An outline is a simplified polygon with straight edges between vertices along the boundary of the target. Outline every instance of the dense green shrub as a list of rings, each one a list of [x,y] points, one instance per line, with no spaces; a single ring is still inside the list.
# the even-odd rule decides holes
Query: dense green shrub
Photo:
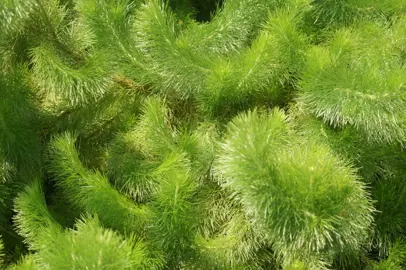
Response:
[[[9,269],[343,269],[406,269],[406,1],[400,0],[204,0],[0,0],[0,268]]]

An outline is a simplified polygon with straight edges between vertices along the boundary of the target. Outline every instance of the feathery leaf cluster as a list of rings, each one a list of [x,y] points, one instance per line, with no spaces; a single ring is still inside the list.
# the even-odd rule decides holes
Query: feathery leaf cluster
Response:
[[[253,269],[404,269],[406,265],[405,245],[406,229],[406,72],[406,2],[402,0],[203,0],[0,0],[0,269]]]

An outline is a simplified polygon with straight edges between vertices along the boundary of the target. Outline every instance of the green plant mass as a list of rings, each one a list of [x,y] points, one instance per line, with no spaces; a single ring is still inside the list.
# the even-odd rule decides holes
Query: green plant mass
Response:
[[[0,270],[128,269],[159,270],[406,270],[406,0],[0,0]]]

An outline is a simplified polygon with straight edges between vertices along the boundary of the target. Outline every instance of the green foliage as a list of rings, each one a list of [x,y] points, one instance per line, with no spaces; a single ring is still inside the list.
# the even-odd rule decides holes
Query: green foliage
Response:
[[[4,256],[3,251],[4,245],[3,247],[3,243],[0,238],[0,266],[3,262],[2,257]]]
[[[253,225],[251,221],[242,210],[241,207],[235,207],[235,205],[231,205],[223,204],[220,210],[214,209],[210,209],[214,215],[224,215],[224,224],[221,230],[216,231],[214,235],[210,237],[198,237],[197,242],[202,258],[203,263],[206,263],[207,267],[216,267],[213,269],[261,269],[267,266],[275,268],[277,264],[273,255],[265,238],[265,234],[260,232],[257,226]],[[232,215],[232,219],[227,217]],[[213,205],[212,208],[217,207]]]
[[[376,202],[377,200],[376,207],[377,211],[375,219],[376,227],[373,237],[373,243],[381,254],[387,255],[386,254],[391,251],[388,250],[398,237],[404,234],[405,230],[405,220],[404,195],[405,191],[404,176],[400,177],[392,177],[388,179],[381,180],[375,184],[372,193]]]
[[[267,1],[249,0],[238,1],[234,0],[225,1],[222,7],[218,8],[210,23],[193,23],[185,32],[181,39],[182,43],[195,45],[192,50],[201,54],[208,53],[217,55],[230,54],[238,51],[248,45],[259,29],[260,24],[262,24],[270,8],[276,8],[280,1],[274,0]]]
[[[49,212],[45,201],[45,197],[43,192],[42,185],[39,180],[34,180],[33,183],[27,186],[24,192],[20,193],[15,202],[15,210],[17,214],[14,218],[19,234],[25,238],[30,250],[40,250],[42,247],[47,245],[48,239],[46,239],[45,235],[61,228],[54,219]]]
[[[405,80],[406,46],[406,5],[404,0],[288,0],[108,0],[0,0],[0,257],[2,269],[268,269],[405,269],[406,111]]]
[[[34,256],[32,255],[29,255],[22,257],[17,264],[15,264],[9,267],[8,269],[13,270],[32,270],[36,269],[35,260]]]
[[[138,201],[145,201],[147,198],[156,193],[157,185],[156,176],[154,176],[154,171],[159,165],[159,161],[165,158],[168,153],[175,149],[174,138],[176,135],[169,126],[170,117],[168,108],[164,107],[161,100],[152,98],[145,101],[142,108],[143,113],[136,126],[131,130],[125,133],[118,135],[111,147],[110,155],[108,159],[108,170],[116,185],[119,189],[124,191]]]
[[[91,217],[87,217],[77,221],[75,225],[75,229],[71,231],[63,231],[62,227],[53,219],[48,210],[41,187],[37,180],[30,186],[28,186],[26,190],[20,194],[16,201],[16,212],[18,213],[15,219],[20,233],[29,241],[30,249],[38,252],[33,255],[35,263],[28,257],[24,258],[22,262],[14,268],[19,269],[30,269],[30,265],[35,264],[38,268],[61,269],[83,268],[81,267],[97,269],[101,267],[109,269],[154,269],[160,262],[149,258],[147,249],[140,239],[137,239],[134,235],[130,235],[126,238],[109,229],[104,229],[97,218]]]
[[[37,138],[32,126],[35,119],[36,110],[34,106],[31,94],[27,88],[25,82],[25,68],[19,67],[7,72],[0,72],[0,90],[1,94],[0,107],[0,152],[8,162],[17,163],[26,160],[25,165],[29,166],[30,162],[29,159],[36,159],[38,154]]]
[[[196,185],[189,175],[188,168],[188,161],[181,155],[174,155],[168,157],[157,169],[155,174],[159,181],[159,189],[151,205],[153,213],[153,224],[151,236],[158,246],[166,252],[168,264],[170,268],[174,267],[181,261],[191,257],[193,258],[193,240],[194,240],[196,217],[194,215],[193,207],[191,199],[196,189]]]
[[[284,260],[290,262],[295,258],[307,261],[314,251],[326,254],[339,251],[348,246],[354,248],[361,246],[367,235],[372,220],[371,213],[372,208],[363,184],[359,182],[354,172],[342,161],[333,155],[327,147],[309,142],[303,143],[292,131],[283,112],[275,110],[268,115],[253,111],[236,117],[229,125],[216,170],[223,176],[222,185],[231,189],[234,197],[243,204],[259,225],[266,230],[270,241],[277,247],[277,251]]]
[[[296,11],[291,11],[277,13],[270,17],[267,27],[258,36],[253,42],[249,48],[230,60],[223,61],[219,61],[214,68],[212,73],[207,80],[208,84],[207,89],[202,95],[203,105],[203,111],[207,111],[210,115],[230,114],[234,113],[236,109],[242,109],[256,103],[266,101],[273,102],[281,95],[280,83],[285,84],[290,82],[290,78],[289,73],[294,73],[298,70],[289,70],[293,67],[290,63],[295,62],[300,67],[300,59],[307,45],[304,37],[296,30],[295,21]],[[289,52],[290,44],[295,44],[295,52]]]
[[[149,200],[151,195],[156,193],[157,185],[156,180],[150,177],[154,169],[159,166],[158,162],[146,159],[137,143],[139,136],[138,132],[134,131],[130,131],[118,135],[110,148],[108,160],[108,170],[110,178],[114,179],[114,183],[118,190],[124,192],[133,198],[136,202],[144,202]]]
[[[297,107],[292,110],[292,113],[299,124],[298,129],[309,138],[318,140],[329,145],[336,152],[352,161],[358,169],[358,174],[366,182],[372,184],[371,194],[375,204],[376,211],[374,214],[374,230],[369,240],[372,247],[382,257],[387,255],[390,247],[398,237],[402,236],[404,232],[404,198],[403,194],[404,190],[404,168],[405,156],[404,151],[398,144],[392,145],[384,145],[367,142],[364,136],[351,127],[346,127],[342,129],[334,129],[319,121],[309,114],[302,111]]]
[[[143,206],[138,207],[116,190],[111,187],[106,177],[97,171],[93,172],[84,167],[79,159],[79,157],[74,145],[75,139],[69,133],[58,137],[54,138],[50,145],[50,160],[49,171],[53,173],[57,179],[57,184],[65,193],[71,204],[85,210],[86,212],[99,215],[103,224],[112,228],[124,231],[135,231],[140,232],[143,228],[143,224],[145,221],[148,210]],[[118,220],[122,221],[119,223],[115,222]]]
[[[122,73],[126,68],[123,71],[123,66],[128,66],[133,69],[143,68],[138,63],[139,52],[134,50],[135,44],[133,32],[133,28],[134,14],[141,1],[130,1],[126,0],[108,1],[85,1],[76,1],[75,8],[79,14],[79,22],[92,32],[92,35],[88,35],[93,38],[93,45],[109,55],[105,60],[109,62],[109,68],[115,69],[115,65],[120,64],[121,68],[116,71]]]
[[[147,256],[147,251],[145,246],[142,242],[131,236],[124,238],[113,231],[109,229],[103,229],[100,225],[98,219],[92,218],[88,218],[78,221],[75,225],[75,230],[69,233],[55,235],[53,246],[43,250],[40,253],[42,259],[47,266],[52,269],[69,269],[81,267],[86,267],[96,269],[101,267],[109,269],[154,269],[154,261],[149,262]]]
[[[107,85],[107,81],[104,77],[103,64],[106,60],[101,57],[97,58],[97,62],[86,59],[87,63],[79,65],[73,61],[68,59],[62,60],[58,55],[57,51],[46,45],[42,45],[32,50],[32,60],[34,64],[33,78],[34,82],[44,93],[49,101],[53,103],[58,100],[68,101],[68,106],[75,106],[97,100],[106,91]]]
[[[400,55],[396,53],[397,36],[382,25],[367,23],[352,29],[343,29],[337,32],[326,47],[314,47],[309,53],[308,63],[302,80],[300,100],[318,117],[322,118],[327,123],[335,127],[350,125],[362,132],[371,140],[381,142],[404,142],[405,138],[404,129],[404,117],[401,110],[405,105],[405,98],[403,89],[404,71]]]
[[[405,267],[406,259],[406,248],[405,244],[404,239],[398,239],[393,245],[390,249],[388,258],[373,266],[373,269],[376,270],[386,269],[391,270],[403,269]]]
[[[389,16],[397,13],[401,13],[405,11],[406,5],[404,1],[398,0],[389,0],[385,1],[373,0],[345,0],[341,1],[329,0],[323,1],[314,1],[313,9],[311,13],[311,17],[317,25],[324,27],[335,27],[348,25],[364,18],[376,18],[382,16]]]
[[[207,67],[207,60],[200,56],[191,54],[188,49],[176,42],[176,38],[179,33],[180,28],[176,21],[175,15],[169,11],[167,5],[158,0],[148,1],[141,6],[136,14],[135,29],[135,36],[137,39],[138,48],[143,55],[142,62],[151,74],[154,85],[160,91],[180,91],[180,96],[185,98],[189,96],[193,93],[202,91],[205,73],[208,72]]]

